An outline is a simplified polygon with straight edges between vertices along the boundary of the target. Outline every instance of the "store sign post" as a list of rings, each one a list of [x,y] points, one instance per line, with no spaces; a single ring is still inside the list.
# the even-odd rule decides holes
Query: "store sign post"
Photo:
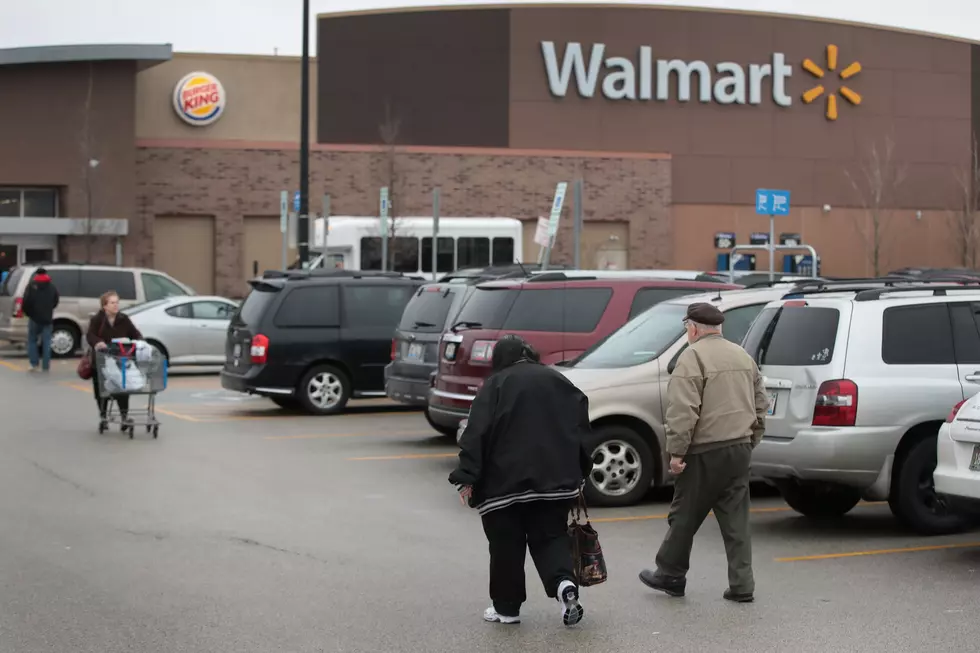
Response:
[[[280,222],[281,242],[281,268],[284,272],[287,267],[287,235],[289,214],[288,209],[288,191],[282,190],[280,194]]]
[[[548,225],[548,245],[543,251],[541,265],[542,272],[546,270],[550,261],[550,256],[552,248],[554,244],[559,224],[563,203],[567,188],[567,182],[559,182],[556,187]]]
[[[382,187],[380,191],[380,196],[379,200],[380,206],[380,220],[382,244],[382,271],[387,271],[388,259],[388,247],[389,243],[388,232],[389,191],[388,187]]]

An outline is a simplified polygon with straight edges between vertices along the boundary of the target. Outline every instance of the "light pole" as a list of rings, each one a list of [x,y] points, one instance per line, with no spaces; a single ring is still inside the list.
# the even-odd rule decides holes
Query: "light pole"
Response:
[[[301,269],[308,269],[309,265],[309,124],[309,26],[310,4],[309,0],[303,0],[301,77],[300,144],[299,160],[300,168],[300,201],[297,225],[297,243]]]

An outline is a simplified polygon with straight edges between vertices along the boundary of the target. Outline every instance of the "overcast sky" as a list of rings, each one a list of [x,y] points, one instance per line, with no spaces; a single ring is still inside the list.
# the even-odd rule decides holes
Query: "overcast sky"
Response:
[[[175,51],[250,54],[300,54],[302,0],[0,0],[0,47],[93,43],[172,43]],[[625,0],[604,3],[593,0],[582,4],[656,4],[664,6],[690,6],[750,10],[825,17],[925,31],[980,41],[980,0],[742,0],[664,1],[656,3]],[[365,9],[412,6],[492,4],[475,0],[420,1],[350,0],[311,0],[311,14]],[[311,52],[315,53],[315,21],[311,21]],[[529,4],[544,4],[548,0],[528,0]],[[563,4],[581,4],[567,0]]]

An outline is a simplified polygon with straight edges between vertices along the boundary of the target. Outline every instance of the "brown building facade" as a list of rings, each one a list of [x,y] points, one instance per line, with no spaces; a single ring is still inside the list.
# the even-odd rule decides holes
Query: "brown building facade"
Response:
[[[330,193],[332,215],[378,215],[378,188],[389,184],[397,215],[428,215],[433,187],[441,188],[441,215],[509,216],[526,221],[524,257],[534,257],[533,231],[537,217],[548,213],[556,182],[583,180],[583,267],[597,266],[596,250],[616,245],[631,268],[716,269],[715,235],[732,232],[738,245],[768,228],[768,218],[755,214],[756,188],[790,190],[791,214],[777,219],[776,234],[795,234],[818,251],[825,274],[864,275],[909,265],[980,266],[963,258],[957,228],[963,226],[974,136],[980,123],[980,47],[966,42],[862,26],[763,15],[645,8],[573,7],[408,11],[319,17],[317,59],[311,66],[311,211],[320,212],[320,196]],[[21,103],[0,108],[0,212],[0,246],[24,261],[27,245],[12,253],[8,242],[26,243],[28,234],[12,231],[13,195],[18,193],[18,217],[74,218],[72,230],[56,235],[59,257],[110,257],[121,250],[122,261],[164,269],[202,291],[239,296],[254,260],[264,268],[279,266],[279,191],[298,189],[299,62],[296,58],[170,54],[166,46],[141,46],[145,50],[67,55],[9,50],[0,60],[0,89],[32,96],[31,112]],[[571,206],[559,231],[554,259],[572,260]],[[46,190],[55,198],[54,216],[30,216],[31,192]],[[188,120],[173,103],[178,86],[187,105]],[[767,254],[759,251],[756,266],[768,270]]]

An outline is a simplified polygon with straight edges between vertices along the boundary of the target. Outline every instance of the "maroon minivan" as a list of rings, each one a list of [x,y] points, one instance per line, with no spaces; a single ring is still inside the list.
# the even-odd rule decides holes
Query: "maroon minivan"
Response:
[[[443,334],[440,344],[438,369],[429,392],[428,415],[431,421],[447,430],[456,428],[468,414],[472,400],[491,370],[491,357],[496,340],[506,334],[518,334],[538,350],[543,364],[556,364],[574,359],[595,343],[611,334],[633,317],[660,302],[675,297],[712,291],[740,289],[741,286],[710,282],[666,280],[661,277],[645,276],[639,270],[635,276],[621,273],[606,278],[562,272],[540,274],[530,278],[487,282],[478,285],[463,306],[450,329]]]

